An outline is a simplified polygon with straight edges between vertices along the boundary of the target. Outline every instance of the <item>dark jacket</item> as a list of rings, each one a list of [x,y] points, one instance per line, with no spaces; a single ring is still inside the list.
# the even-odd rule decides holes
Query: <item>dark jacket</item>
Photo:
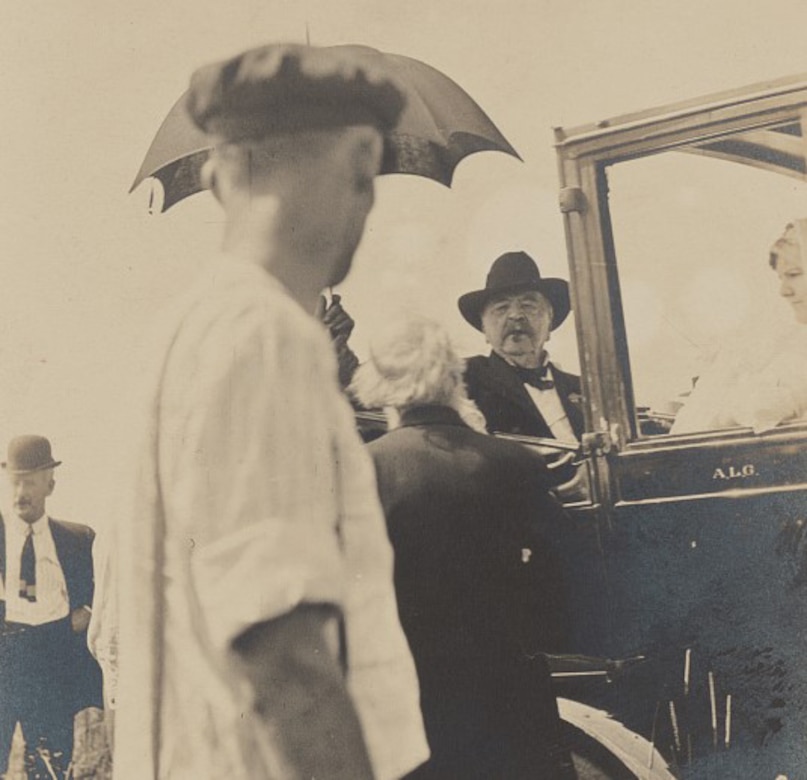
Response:
[[[91,607],[93,598],[93,575],[92,546],[95,534],[88,526],[50,519],[48,520],[56,551],[66,582],[70,612],[82,607]],[[69,691],[68,700],[60,703],[75,712],[89,706],[102,707],[101,674],[99,666],[87,649],[87,631],[76,633],[65,630],[63,644],[48,651],[67,677],[69,684],[59,689]],[[5,583],[6,579],[5,522],[0,516],[0,575]],[[0,601],[0,623],[5,623],[5,603]],[[48,704],[45,700],[42,706],[53,706]]]
[[[535,405],[523,383],[510,365],[495,352],[488,356],[475,356],[467,361],[464,377],[469,397],[475,402],[486,419],[489,433],[501,432],[550,438],[554,437],[548,425]],[[579,440],[584,430],[580,377],[562,371],[550,363],[556,388],[572,428]]]
[[[543,651],[564,650],[565,607],[559,567],[552,551],[553,526],[563,520],[562,510],[548,492],[548,476],[542,460],[519,445],[471,431],[451,408],[426,406],[405,411],[400,427],[368,445],[376,465],[379,490],[395,555],[395,581],[400,617],[416,663],[421,689],[421,707],[433,758],[415,777],[472,780],[568,777],[561,765],[569,758],[559,746],[559,716]]]

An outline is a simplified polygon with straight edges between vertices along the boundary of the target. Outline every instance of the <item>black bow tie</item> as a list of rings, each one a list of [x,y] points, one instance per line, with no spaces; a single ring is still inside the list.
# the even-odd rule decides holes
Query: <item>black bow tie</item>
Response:
[[[535,368],[526,368],[514,365],[513,368],[515,370],[522,382],[530,385],[540,390],[548,390],[554,388],[555,385],[552,379],[547,378],[549,363],[544,363],[541,367]]]

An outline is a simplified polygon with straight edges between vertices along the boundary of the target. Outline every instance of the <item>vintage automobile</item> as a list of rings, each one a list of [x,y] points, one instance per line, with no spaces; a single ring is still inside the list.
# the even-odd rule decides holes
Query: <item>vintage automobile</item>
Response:
[[[796,322],[768,263],[769,249],[789,221],[807,216],[807,75],[555,133],[560,175],[560,207],[565,224],[586,417],[581,459],[589,495],[571,504],[566,550],[576,649],[597,656],[646,658],[612,684],[578,686],[573,697],[610,714],[636,734],[662,754],[675,777],[761,780],[807,778],[807,420],[788,419],[757,427],[703,420],[704,429],[667,432],[675,409],[688,402],[694,379],[729,364],[712,402],[721,410],[741,381],[766,384],[772,355],[792,342],[791,364],[807,360],[806,324]],[[666,389],[671,403],[658,414],[645,406],[645,399]],[[648,750],[642,758],[649,777],[655,753]]]
[[[677,409],[691,401],[700,380],[721,365],[743,365],[747,382],[769,382],[767,360],[784,345],[807,343],[807,324],[800,324],[778,294],[776,273],[768,266],[769,249],[789,221],[807,216],[807,75],[555,133],[560,176],[560,208],[564,220],[587,426],[578,457],[583,488],[566,497],[570,516],[560,544],[568,571],[574,651],[605,659],[643,658],[612,681],[603,669],[558,666],[558,687],[564,718],[620,759],[615,764],[593,758],[591,777],[666,777],[765,780],[807,778],[807,419],[755,426],[703,420],[703,428],[669,429]],[[736,388],[737,373],[726,372],[713,395],[718,412]],[[548,444],[512,436],[532,448]],[[807,363],[806,348],[790,361]]]

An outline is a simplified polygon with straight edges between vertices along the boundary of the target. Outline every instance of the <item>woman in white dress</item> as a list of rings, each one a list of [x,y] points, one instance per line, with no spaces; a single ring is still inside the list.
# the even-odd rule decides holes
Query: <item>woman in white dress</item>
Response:
[[[807,266],[807,218],[790,222],[771,248],[769,263],[780,279],[780,295],[792,308],[796,322],[766,341],[764,349],[754,349],[747,343],[741,355],[724,354],[717,359],[710,370],[699,379],[688,401],[679,412],[670,433],[676,434],[735,427],[749,427],[758,433],[784,423],[807,417],[807,326]]]

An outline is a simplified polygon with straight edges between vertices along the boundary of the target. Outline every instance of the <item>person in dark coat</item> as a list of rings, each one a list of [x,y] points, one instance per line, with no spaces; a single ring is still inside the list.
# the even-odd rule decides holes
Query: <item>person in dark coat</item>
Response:
[[[86,639],[93,593],[92,545],[95,533],[87,526],[52,519],[45,513],[45,504],[54,487],[53,470],[61,463],[52,458],[50,442],[42,436],[19,436],[9,443],[7,461],[1,464],[8,477],[16,517],[0,520],[0,682],[0,773],[6,772],[15,725],[19,721],[35,777],[62,777],[71,763],[73,743],[73,720],[76,713],[88,706],[102,706],[100,669],[88,651]],[[52,769],[43,766],[39,747],[48,753]]]
[[[465,375],[468,394],[484,414],[489,431],[559,439],[571,442],[580,440],[584,427],[580,377],[561,370],[550,361],[545,346],[551,333],[565,321],[571,309],[568,284],[564,279],[542,277],[534,260],[524,252],[510,252],[502,255],[493,263],[483,289],[464,294],[457,300],[461,315],[475,328],[483,332],[492,349],[490,356],[477,356],[468,360]]]
[[[549,492],[550,481],[543,459],[517,444],[486,435],[480,411],[466,397],[462,381],[463,362],[457,358],[444,331],[430,320],[409,317],[398,322],[372,345],[370,360],[358,369],[353,389],[364,404],[386,407],[392,431],[368,445],[376,466],[379,492],[395,554],[395,583],[400,617],[417,666],[421,690],[421,707],[431,752],[430,761],[411,775],[412,779],[468,780],[497,778],[558,780],[575,777],[568,752],[562,744],[558,711],[544,652],[562,652],[565,641],[565,613],[561,572],[552,550],[553,526],[562,521],[562,511]]]

